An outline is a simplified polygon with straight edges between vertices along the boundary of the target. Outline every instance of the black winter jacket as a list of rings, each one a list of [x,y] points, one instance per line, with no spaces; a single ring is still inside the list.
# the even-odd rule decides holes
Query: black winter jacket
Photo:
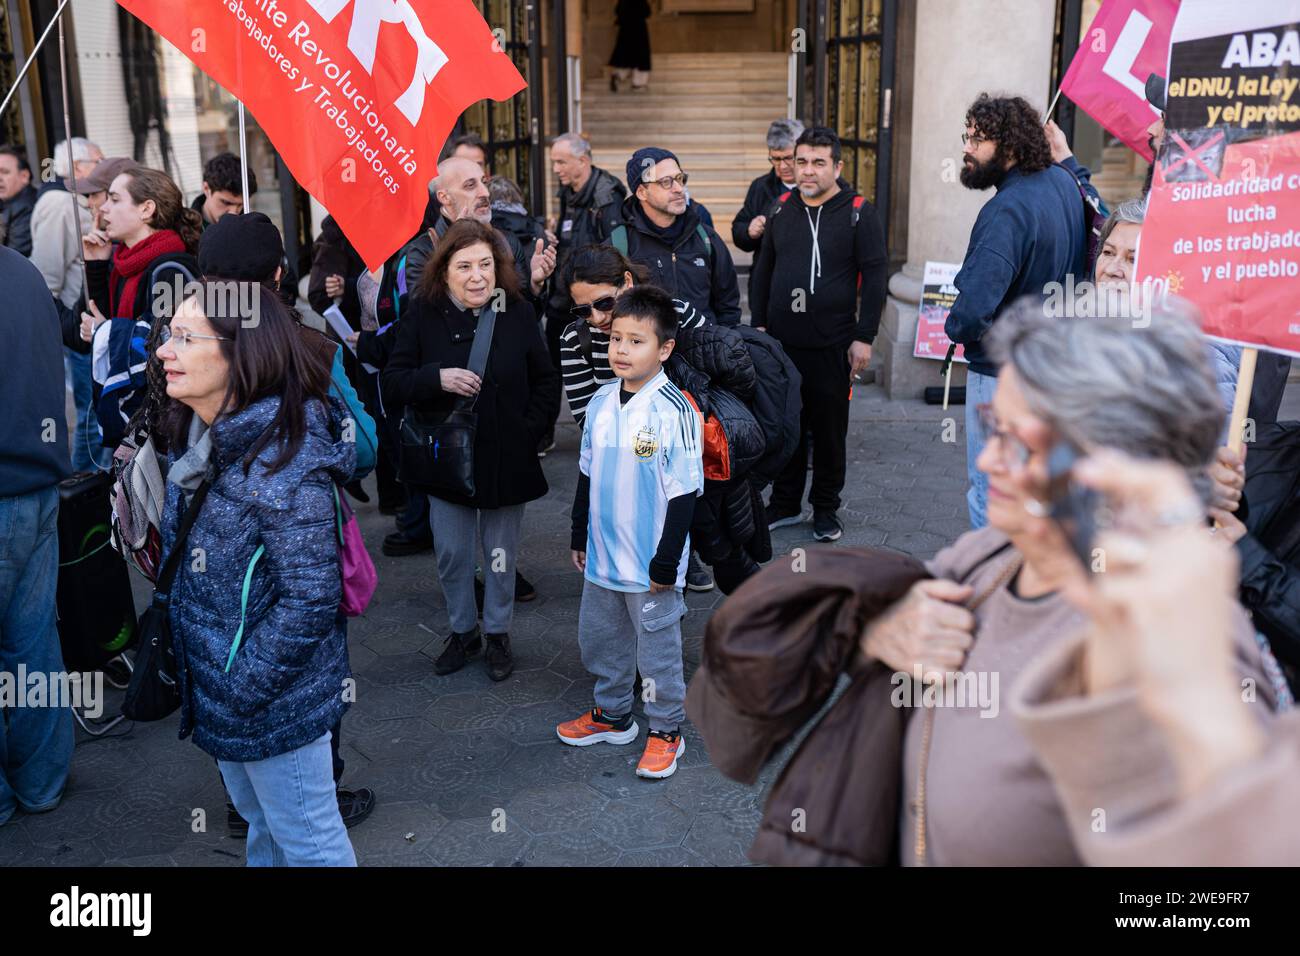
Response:
[[[732,235],[734,244],[741,250],[752,252],[757,251],[762,241],[762,235],[757,239],[749,238],[748,229],[753,219],[758,216],[767,216],[770,208],[777,198],[789,189],[772,170],[751,181],[743,206],[732,222]]]
[[[617,211],[619,219],[605,222],[608,235],[619,225],[625,226],[628,258],[647,267],[650,272],[649,281],[669,292],[676,298],[688,301],[719,325],[735,326],[740,323],[741,313],[738,280],[729,249],[714,229],[702,224],[694,204],[689,205],[674,225],[674,239],[671,243],[648,221],[636,196],[629,196]]]
[[[474,406],[478,418],[474,449],[476,496],[469,498],[427,491],[454,504],[488,509],[525,503],[545,496],[548,487],[537,456],[537,443],[554,425],[560,406],[560,379],[551,362],[532,304],[516,299],[498,316],[481,389]],[[380,380],[385,407],[400,419],[399,410],[409,405],[433,412],[448,412],[460,397],[442,390],[440,376],[442,368],[467,368],[477,320],[471,312],[463,311],[444,296],[432,303],[418,296],[412,298],[410,313],[397,324],[397,340]]]
[[[557,217],[557,261],[548,308],[550,314],[567,317],[572,304],[565,275],[568,260],[574,251],[587,245],[605,241],[608,237],[607,226],[619,218],[619,209],[627,195],[626,187],[621,181],[603,169],[593,167],[587,183],[576,193],[569,187],[563,187],[559,193],[559,213]]]
[[[1240,559],[1240,600],[1252,615],[1255,626],[1268,638],[1275,656],[1289,668],[1288,678],[1293,690],[1300,690],[1295,676],[1300,672],[1300,422],[1280,422],[1260,427],[1256,442],[1251,445],[1247,459],[1247,476],[1240,516],[1248,531],[1235,545]]]

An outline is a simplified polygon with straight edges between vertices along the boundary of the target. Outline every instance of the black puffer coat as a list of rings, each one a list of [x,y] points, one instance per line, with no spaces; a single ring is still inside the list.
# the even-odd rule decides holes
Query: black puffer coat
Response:
[[[772,482],[781,471],[799,443],[801,410],[801,376],[779,342],[770,335],[748,326],[737,326],[734,331],[741,336],[754,368],[754,393],[747,401],[749,409],[762,429],[767,441],[764,453],[751,470],[749,478],[761,488]]]

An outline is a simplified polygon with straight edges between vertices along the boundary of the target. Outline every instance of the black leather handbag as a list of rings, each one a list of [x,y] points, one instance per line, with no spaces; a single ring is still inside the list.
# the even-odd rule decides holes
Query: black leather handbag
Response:
[[[127,718],[137,721],[156,721],[166,717],[180,707],[181,699],[177,676],[177,667],[168,613],[170,594],[180,562],[185,555],[188,536],[206,497],[211,481],[206,478],[196,491],[181,521],[175,540],[159,574],[151,602],[138,620],[138,647],[129,684],[123,701],[122,712]]]
[[[398,478],[402,483],[468,498],[475,496],[474,449],[478,417],[475,409],[476,396],[460,397],[449,412],[428,412],[407,406],[401,419]],[[496,313],[486,306],[480,313],[469,360],[469,369],[483,380],[495,325]]]

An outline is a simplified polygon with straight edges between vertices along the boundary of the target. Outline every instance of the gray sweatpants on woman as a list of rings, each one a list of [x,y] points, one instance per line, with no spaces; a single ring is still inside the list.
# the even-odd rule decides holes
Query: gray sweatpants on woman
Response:
[[[596,679],[594,697],[596,705],[606,712],[620,716],[631,712],[636,671],[642,676],[646,715],[652,731],[676,732],[684,720],[685,687],[680,622],[687,610],[680,590],[657,592],[621,592],[605,588],[584,579],[579,618],[579,641],[583,664]]]
[[[430,496],[430,521],[433,529],[438,572],[453,632],[466,633],[474,630],[478,616],[474,590],[475,567],[480,543],[482,548],[485,598],[482,616],[484,632],[490,634],[508,633],[514,606],[516,560],[524,505],[481,510],[455,504]]]

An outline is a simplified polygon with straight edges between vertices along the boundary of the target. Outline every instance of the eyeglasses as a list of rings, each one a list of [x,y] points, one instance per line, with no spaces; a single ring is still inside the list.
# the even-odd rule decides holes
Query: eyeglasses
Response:
[[[616,296],[607,296],[598,299],[588,305],[576,305],[570,309],[570,313],[576,318],[583,320],[588,319],[594,310],[608,314],[613,308],[616,300]]]
[[[985,403],[976,406],[977,418],[981,429],[987,437],[986,441],[990,442],[996,439],[999,444],[1002,461],[1009,468],[1020,469],[1026,465],[1031,455],[1031,450],[1018,438],[1013,433],[998,428],[996,418],[991,404]]]
[[[988,138],[980,136],[976,134],[971,134],[963,133],[961,136],[961,141],[963,145],[970,145],[976,148],[981,144],[988,141]]]
[[[176,347],[184,349],[189,347],[196,340],[233,341],[226,337],[195,334],[184,328],[174,334],[169,326],[163,326],[159,332],[158,345],[165,345],[174,341]]]
[[[774,166],[783,165],[789,165],[794,163],[795,159],[794,155],[793,154],[786,156],[774,156],[768,155],[769,163]]]
[[[688,176],[684,171],[674,176],[661,178],[656,180],[647,180],[646,183],[654,183],[666,191],[671,189],[674,183],[685,187],[688,180]]]

